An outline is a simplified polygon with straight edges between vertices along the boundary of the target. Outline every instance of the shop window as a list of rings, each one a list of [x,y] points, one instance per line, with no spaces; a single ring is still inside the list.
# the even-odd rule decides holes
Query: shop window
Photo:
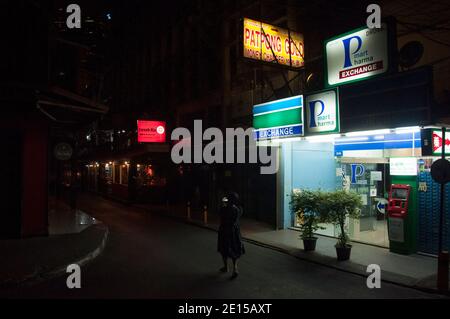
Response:
[[[353,240],[380,246],[388,247],[389,243],[387,229],[387,218],[385,206],[387,202],[390,180],[388,164],[381,159],[377,162],[373,160],[363,160],[353,161],[349,158],[342,162],[337,161],[337,169],[340,173],[338,177],[338,186],[351,191],[358,193],[361,197],[363,204],[361,211],[361,215],[359,219],[348,219],[347,224],[350,237]],[[335,230],[334,236],[338,235]]]
[[[124,165],[126,164],[120,166],[121,168],[121,184],[126,185],[128,184],[128,165]]]
[[[139,164],[137,168],[137,175],[138,187],[161,187],[166,185],[166,177],[161,175],[161,170],[153,165],[143,165]]]
[[[113,166],[109,164],[105,165],[105,168],[103,172],[103,176],[102,176],[107,184],[113,183],[112,182],[113,171],[112,173]]]
[[[114,178],[113,182],[117,184],[121,183],[120,182],[120,166],[118,165],[114,165]]]

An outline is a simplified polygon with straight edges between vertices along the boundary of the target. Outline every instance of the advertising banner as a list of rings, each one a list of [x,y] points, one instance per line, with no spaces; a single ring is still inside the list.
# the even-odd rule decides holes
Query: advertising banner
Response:
[[[268,24],[246,18],[243,19],[243,57],[273,63],[277,63],[281,65],[299,68],[304,66],[304,43],[302,34],[284,29]]]
[[[311,94],[305,96],[305,111],[306,113],[305,134],[308,135],[338,133],[340,129],[339,120],[339,109],[338,94],[337,90],[331,89],[333,90],[329,90]]]
[[[422,148],[422,156],[441,156],[442,154],[443,139],[442,138],[442,130],[433,128],[427,128],[421,130]],[[448,129],[446,130],[445,145],[445,151],[446,155],[450,155],[450,130]]]
[[[440,130],[433,130],[432,133],[432,155],[437,156],[441,156],[443,151],[443,146],[442,131]],[[445,150],[446,154],[450,155],[450,130],[446,130],[445,137]]]
[[[303,136],[303,95],[283,99],[253,106],[253,123],[255,139],[257,140],[276,139],[286,137]]]
[[[138,142],[143,143],[163,143],[166,141],[166,137],[165,130],[166,126],[165,122],[161,121],[155,121],[137,120],[138,132]]]
[[[364,27],[333,38],[325,41],[326,83],[327,86],[333,86],[362,80],[387,72],[389,68],[388,29],[387,24],[383,23],[380,29],[371,29]]]
[[[417,158],[413,157],[393,158],[395,157],[391,158],[390,159],[390,175],[393,176],[417,176],[418,172],[418,165]]]

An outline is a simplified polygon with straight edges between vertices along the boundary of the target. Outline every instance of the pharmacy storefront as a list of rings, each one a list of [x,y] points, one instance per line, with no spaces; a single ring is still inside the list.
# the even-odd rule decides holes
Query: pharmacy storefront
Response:
[[[277,226],[282,229],[299,226],[288,205],[293,191],[305,189],[329,191],[343,189],[359,193],[363,204],[359,219],[347,219],[348,232],[352,240],[388,248],[393,252],[407,254],[418,252],[436,254],[437,250],[440,191],[439,186],[431,177],[430,168],[442,153],[442,144],[450,145],[450,132],[445,142],[440,135],[432,99],[432,71],[430,67],[423,67],[399,73],[394,57],[397,50],[394,29],[390,23],[383,23],[381,29],[371,30],[363,27],[324,41],[325,89],[253,106],[253,124],[258,145],[277,147],[279,156],[279,167],[277,179]],[[391,194],[396,197],[396,203],[400,203],[398,216],[388,214],[388,202]],[[340,232],[332,225],[321,225],[325,228],[317,233],[335,238]],[[446,217],[449,221],[450,187],[448,184],[445,193]],[[450,248],[450,230],[447,223],[444,228],[446,250]]]
[[[320,189],[326,191],[344,189],[358,193],[361,197],[363,205],[360,218],[346,220],[350,238],[355,241],[388,248],[395,252],[409,254],[417,251],[432,254],[436,252],[439,203],[436,197],[440,186],[431,179],[430,169],[433,162],[440,157],[439,148],[442,143],[437,125],[396,126],[367,130],[343,131],[341,127],[352,128],[341,119],[346,100],[338,89],[329,89],[253,106],[255,137],[260,145],[269,145],[279,149],[279,166],[277,188],[278,209],[277,216],[279,228],[289,228],[298,226],[298,222],[289,207],[290,197],[293,191],[305,189],[313,190]],[[408,214],[394,235],[394,230],[390,232],[387,208],[389,193],[393,184],[398,185],[406,185],[410,188]],[[338,235],[339,230],[329,223],[318,234],[334,237]],[[446,234],[446,243],[450,244],[450,237]],[[447,187],[447,197],[450,191]]]

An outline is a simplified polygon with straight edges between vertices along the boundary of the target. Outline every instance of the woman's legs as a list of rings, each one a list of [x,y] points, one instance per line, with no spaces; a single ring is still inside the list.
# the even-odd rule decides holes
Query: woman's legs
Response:
[[[233,258],[232,260],[233,264],[233,275],[232,273],[231,279],[233,279],[237,277],[238,275],[238,260],[237,258]]]
[[[220,271],[225,272],[229,271],[228,270],[228,259],[226,255],[222,255],[222,256],[224,267],[221,268]]]

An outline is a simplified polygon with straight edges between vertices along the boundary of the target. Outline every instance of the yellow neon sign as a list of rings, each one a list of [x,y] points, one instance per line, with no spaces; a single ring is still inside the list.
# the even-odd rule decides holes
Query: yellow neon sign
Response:
[[[243,53],[244,57],[252,59],[275,63],[298,68],[304,66],[304,42],[302,34],[277,27],[257,21],[246,18],[244,18],[243,37]]]

